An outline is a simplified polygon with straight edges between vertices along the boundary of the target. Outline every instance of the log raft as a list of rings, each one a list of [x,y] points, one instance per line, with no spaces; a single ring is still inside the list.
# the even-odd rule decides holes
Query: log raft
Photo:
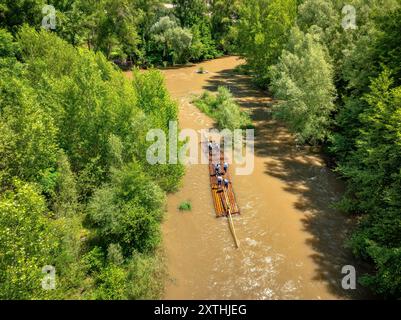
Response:
[[[229,171],[223,175],[223,179],[228,179],[230,182],[228,188],[224,187],[224,183],[222,187],[218,186],[217,178],[213,161],[213,157],[212,153],[209,153],[209,170],[210,182],[212,194],[216,215],[216,217],[226,217],[230,215],[240,214],[240,210],[235,198],[234,190],[233,190],[231,177]],[[220,154],[220,159],[219,159],[221,166],[223,174],[224,172],[223,168],[224,160],[224,155],[222,151],[218,151]]]

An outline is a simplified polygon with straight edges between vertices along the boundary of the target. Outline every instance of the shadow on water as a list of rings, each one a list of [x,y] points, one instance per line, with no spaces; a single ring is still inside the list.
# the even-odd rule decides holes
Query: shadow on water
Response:
[[[216,91],[219,86],[225,86],[230,89],[240,106],[249,112],[255,126],[255,156],[265,158],[265,168],[264,173],[283,181],[286,186],[284,190],[297,196],[297,200],[294,205],[298,212],[302,215],[301,219],[304,230],[312,236],[306,242],[314,251],[311,257],[315,263],[316,267],[314,280],[321,281],[326,284],[329,291],[340,298],[362,299],[373,298],[370,293],[359,285],[357,285],[357,290],[343,290],[341,286],[341,270],[344,265],[354,265],[358,276],[368,271],[367,267],[354,259],[348,249],[343,246],[354,224],[351,218],[333,208],[333,204],[340,198],[343,191],[343,183],[325,165],[320,154],[307,148],[296,145],[295,140],[288,132],[284,126],[273,119],[271,115],[271,107],[274,103],[267,93],[253,87],[249,76],[239,74],[231,69],[216,72],[202,89]]]

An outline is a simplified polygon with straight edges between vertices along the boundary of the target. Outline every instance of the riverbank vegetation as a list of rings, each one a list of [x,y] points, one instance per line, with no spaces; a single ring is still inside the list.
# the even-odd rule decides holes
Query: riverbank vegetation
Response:
[[[401,298],[401,139],[401,68],[401,3],[397,0],[353,0],[345,2],[334,0],[285,0],[250,0],[242,3],[238,8],[239,23],[234,26],[237,36],[238,50],[246,57],[247,65],[257,84],[270,89],[279,102],[274,109],[275,117],[284,120],[300,142],[321,145],[335,159],[336,171],[347,181],[347,192],[338,206],[345,211],[358,216],[360,223],[347,243],[357,257],[371,262],[375,271],[362,277],[360,282],[384,297]]]
[[[51,4],[55,7],[56,22],[55,33],[64,40],[76,47],[84,47],[104,54],[107,59],[116,61],[120,65],[125,67],[136,66],[147,67],[200,61],[206,59],[211,59],[228,53],[232,47],[233,40],[230,34],[230,28],[234,22],[233,18],[238,0],[219,0],[208,2],[201,0],[175,0],[171,1],[151,0],[76,0],[72,1],[54,0]],[[6,0],[0,7],[0,28],[6,28],[14,34],[18,33],[18,28],[25,23],[39,28],[43,19],[42,8],[47,4],[44,0],[18,1]]]
[[[243,128],[248,128],[252,126],[252,122],[249,116],[249,114],[242,110],[235,100],[229,89],[223,86],[219,86],[216,94],[206,91],[192,102],[203,112],[215,120],[219,129],[228,129],[232,130]]]
[[[53,33],[38,31],[26,26],[18,30],[14,41],[12,35],[4,30],[0,31],[0,280],[0,299],[63,299],[72,298],[95,299],[135,299],[160,297],[163,286],[163,259],[159,246],[161,240],[160,226],[165,208],[165,193],[177,189],[184,169],[179,165],[148,165],[143,152],[148,146],[146,135],[148,129],[156,127],[167,132],[169,120],[177,120],[177,105],[169,98],[160,72],[154,71],[144,74],[136,72],[131,83],[102,54],[74,47]],[[41,269],[47,265],[55,267],[55,290],[43,290],[41,283],[44,276]]]
[[[180,204],[178,209],[181,211],[191,211],[192,209],[192,205],[190,201],[185,201]]]

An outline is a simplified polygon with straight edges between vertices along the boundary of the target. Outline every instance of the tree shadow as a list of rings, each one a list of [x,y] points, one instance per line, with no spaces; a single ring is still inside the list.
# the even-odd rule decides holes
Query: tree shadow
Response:
[[[299,146],[283,124],[273,119],[271,110],[274,103],[273,99],[269,97],[269,92],[263,91],[253,86],[249,76],[240,74],[233,70],[227,69],[216,73],[202,89],[216,91],[219,86],[225,86],[229,88],[241,107],[248,112],[255,126],[255,156],[266,158],[264,173],[285,182],[286,186],[284,190],[297,196],[297,200],[294,206],[302,215],[301,219],[304,230],[312,236],[306,242],[315,251],[311,257],[317,265],[314,280],[325,282],[329,291],[339,298],[364,299],[375,298],[368,290],[357,284],[357,290],[344,290],[341,285],[342,275],[341,271],[343,266],[352,265],[356,267],[357,277],[369,271],[369,266],[355,259],[348,249],[343,246],[355,223],[352,218],[333,208],[333,204],[339,200],[344,190],[344,184],[334,173],[330,171],[323,160],[324,156],[311,147]]]

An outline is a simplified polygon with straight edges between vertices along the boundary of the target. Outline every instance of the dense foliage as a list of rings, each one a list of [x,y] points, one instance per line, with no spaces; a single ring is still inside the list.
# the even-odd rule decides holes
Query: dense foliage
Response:
[[[236,39],[239,52],[245,56],[250,67],[254,73],[258,84],[263,85],[268,78],[268,68],[276,62],[286,42],[290,30],[294,23],[296,12],[296,0],[249,0],[242,3],[239,7],[238,11],[240,18],[236,26]]]
[[[192,0],[175,0],[170,2],[159,0],[55,0],[50,4],[55,7],[56,20],[56,26],[53,31],[71,44],[77,47],[84,47],[104,53],[107,58],[114,60],[123,66],[137,65],[144,66],[174,64],[213,58],[229,52],[232,48],[233,39],[230,35],[230,29],[234,22],[237,0],[220,0],[216,1]],[[25,0],[11,1],[5,0],[0,5],[0,28],[5,28],[14,34],[18,33],[18,28],[25,23],[37,28],[41,27],[42,21],[49,22],[46,17],[52,12],[41,13],[47,2],[43,0]]]
[[[4,30],[0,30],[0,186],[1,190],[0,203],[0,297],[18,299],[43,298],[89,298],[104,299],[155,298],[161,293],[163,271],[158,246],[160,242],[160,227],[165,205],[165,192],[176,190],[184,170],[180,165],[148,165],[145,158],[147,146],[146,133],[151,127],[167,130],[169,121],[177,119],[177,107],[165,89],[162,76],[155,70],[144,74],[136,72],[131,83],[107,61],[103,54],[73,47],[53,33],[22,27],[16,35],[16,40]],[[44,276],[42,269],[46,264],[56,267],[56,290],[42,290],[41,283]]]
[[[226,16],[215,17],[203,1],[176,1],[172,7],[159,0],[92,0],[54,1],[56,29],[38,31],[51,13],[43,0],[2,1],[0,8],[0,167],[2,251],[0,255],[0,297],[7,298],[91,298],[99,299],[154,298],[160,295],[163,287],[163,265],[159,250],[161,221],[165,207],[165,193],[178,189],[183,172],[181,165],[147,165],[146,150],[150,143],[146,141],[146,134],[150,128],[168,129],[169,121],[177,119],[177,106],[169,97],[161,74],[156,71],[135,72],[131,83],[106,60],[112,60],[122,66],[145,66],[174,64],[214,57],[227,51],[222,44],[218,49],[212,36],[212,21],[218,25]],[[56,266],[57,290],[46,291],[41,289],[42,269],[44,265]],[[226,20],[218,38],[221,42],[228,32]]]
[[[400,143],[401,131],[401,101],[400,97],[401,73],[401,2],[397,0],[355,0],[351,1],[327,0],[300,0],[296,12],[291,1],[252,0],[243,2],[239,10],[240,22],[235,27],[241,50],[260,85],[270,87],[279,101],[274,110],[274,115],[285,121],[301,142],[323,145],[336,162],[338,172],[347,180],[347,192],[338,207],[359,216],[359,225],[347,244],[357,256],[371,262],[374,266],[375,271],[363,277],[361,282],[383,296],[401,298],[401,156]],[[350,4],[354,9],[345,6]],[[274,19],[270,18],[274,11]]]
[[[316,35],[310,34],[306,35],[295,26],[291,32],[287,47],[282,53],[277,64],[271,68],[271,89],[275,95],[280,101],[275,107],[275,115],[288,123],[291,130],[297,133],[298,140],[302,143],[306,141],[321,141],[327,136],[327,132],[330,126],[330,114],[334,108],[334,97],[335,88],[333,82],[333,69],[327,56],[325,48],[317,41]]]
[[[239,107],[228,88],[220,86],[216,95],[206,91],[199,97],[195,99],[194,102],[197,107],[206,114],[215,119],[219,129],[228,129],[232,131],[241,128],[247,128],[253,126],[249,115]]]

